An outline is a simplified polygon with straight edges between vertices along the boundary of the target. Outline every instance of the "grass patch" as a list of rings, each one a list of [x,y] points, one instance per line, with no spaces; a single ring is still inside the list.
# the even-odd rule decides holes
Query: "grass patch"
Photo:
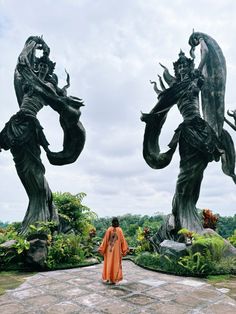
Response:
[[[5,289],[4,289],[0,287],[0,296],[4,294],[5,293]]]
[[[231,274],[228,274],[224,275],[211,275],[207,276],[207,279],[208,283],[212,284],[221,282],[225,281],[229,281],[230,279],[234,277],[235,276],[229,275]]]
[[[1,272],[0,273],[0,295],[4,294],[6,290],[18,288],[17,287],[20,285],[29,277],[36,273],[24,273],[15,271],[11,271],[7,272],[3,271]]]

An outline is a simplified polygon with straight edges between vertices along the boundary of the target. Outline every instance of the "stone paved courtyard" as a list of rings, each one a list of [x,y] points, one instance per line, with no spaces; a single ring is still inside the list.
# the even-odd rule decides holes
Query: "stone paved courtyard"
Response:
[[[115,314],[128,313],[138,314],[139,313],[182,314],[180,313],[205,314],[230,314],[236,313],[236,301],[227,295],[228,289],[213,286],[209,284],[203,279],[173,276],[142,269],[129,261],[123,261],[124,279],[119,285],[112,286],[103,284],[101,280],[102,264],[88,267],[39,273],[27,279],[22,285],[15,289],[8,291],[0,297],[0,314],[10,314],[15,313],[19,314],[26,313],[44,314],[78,313],[82,314],[111,313]]]

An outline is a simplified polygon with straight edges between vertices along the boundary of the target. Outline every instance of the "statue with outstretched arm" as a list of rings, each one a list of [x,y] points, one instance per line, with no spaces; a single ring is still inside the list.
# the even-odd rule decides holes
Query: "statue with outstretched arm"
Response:
[[[234,172],[235,160],[234,144],[229,133],[223,129],[224,117],[224,103],[226,72],[225,60],[219,45],[209,36],[202,33],[193,33],[188,41],[191,46],[191,58],[187,58],[181,50],[178,59],[174,64],[174,77],[170,74],[167,68],[163,66],[164,70],[163,77],[169,87],[158,91],[158,101],[150,113],[142,114],[141,120],[146,123],[143,146],[143,156],[148,165],[154,169],[160,169],[166,167],[170,162],[178,144],[179,147],[180,161],[180,170],[172,203],[172,213],[166,222],[153,238],[154,246],[166,239],[178,240],[178,230],[184,228],[199,233],[203,231],[202,223],[196,206],[199,196],[204,172],[209,162],[221,160],[223,172],[228,175],[236,182],[236,176]],[[169,144],[169,151],[160,153],[159,140],[163,124],[166,120],[168,112],[176,104],[183,119],[183,121],[175,131],[174,135]],[[194,49],[199,43],[201,47],[201,61],[198,68],[194,68]],[[203,118],[201,115],[199,98],[201,94]]]
[[[31,36],[27,40],[23,49],[18,58],[14,76],[14,83],[17,99],[20,109],[6,124],[0,135],[0,147],[6,150],[10,150],[13,156],[18,175],[25,189],[29,199],[28,208],[22,224],[21,234],[27,233],[29,225],[39,222],[54,222],[58,225],[59,223],[58,214],[53,202],[51,191],[45,177],[45,170],[40,157],[41,151],[40,146],[44,149],[50,162],[55,165],[62,165],[74,162],[79,156],[84,146],[85,140],[85,131],[83,126],[79,120],[81,114],[80,107],[84,105],[78,97],[67,96],[67,89],[69,86],[69,76],[67,73],[67,85],[63,88],[58,88],[58,80],[56,74],[54,73],[55,63],[49,59],[50,49],[41,37]],[[63,150],[59,152],[50,152],[49,145],[36,114],[45,106],[49,106],[59,113],[61,125],[64,133]],[[42,50],[42,57],[36,57],[36,50]]]

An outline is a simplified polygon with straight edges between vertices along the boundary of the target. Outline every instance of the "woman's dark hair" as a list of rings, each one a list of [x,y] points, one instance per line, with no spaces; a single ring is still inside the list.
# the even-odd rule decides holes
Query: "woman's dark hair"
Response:
[[[113,217],[112,220],[112,226],[115,227],[119,227],[119,221],[117,217]]]

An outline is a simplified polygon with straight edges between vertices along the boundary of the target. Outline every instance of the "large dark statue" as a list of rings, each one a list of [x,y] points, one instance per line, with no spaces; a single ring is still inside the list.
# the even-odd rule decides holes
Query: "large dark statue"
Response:
[[[178,60],[174,64],[174,77],[170,74],[167,68],[163,66],[164,70],[163,77],[168,86],[166,89],[161,77],[159,79],[162,90],[158,90],[156,82],[151,81],[158,96],[158,102],[149,114],[143,114],[141,120],[146,123],[143,147],[143,156],[148,165],[156,170],[166,167],[170,162],[178,144],[179,145],[180,161],[180,170],[172,203],[172,213],[153,239],[157,244],[166,239],[178,240],[177,232],[183,228],[200,233],[204,230],[196,206],[198,200],[204,172],[209,162],[221,160],[223,173],[229,175],[236,184],[236,176],[234,172],[235,162],[235,152],[233,142],[228,132],[223,129],[224,117],[224,105],[226,70],[225,60],[220,48],[214,39],[204,33],[194,33],[190,36],[189,43],[191,47],[190,54],[192,58],[187,58],[181,50]],[[184,120],[175,131],[173,138],[168,145],[170,149],[164,153],[160,153],[159,140],[162,127],[166,120],[168,112],[173,105],[177,106]],[[194,48],[201,44],[201,62],[196,70],[194,66]],[[199,105],[199,94],[201,94],[201,100],[203,117],[201,117]]]
[[[58,214],[52,200],[52,193],[45,178],[45,169],[41,161],[40,156],[41,152],[40,147],[43,147],[51,164],[58,165],[62,165],[74,162],[80,154],[84,146],[85,140],[85,131],[79,119],[81,114],[80,108],[83,104],[81,99],[67,95],[67,89],[70,85],[69,80],[69,76],[67,73],[67,85],[61,89],[58,86],[58,80],[54,70],[55,64],[49,59],[50,49],[41,37],[31,36],[27,40],[23,49],[19,56],[15,71],[14,80],[15,89],[18,102],[20,109],[6,124],[0,135],[0,147],[6,150],[10,149],[13,156],[17,172],[26,191],[29,198],[29,203],[27,211],[23,221],[21,233],[26,233],[29,225],[39,221],[47,222],[52,221],[58,224]],[[60,114],[60,123],[64,132],[63,150],[59,152],[51,152],[42,127],[37,118],[37,114],[43,107],[48,105]],[[37,58],[36,54],[37,49],[42,51],[42,56]]]

